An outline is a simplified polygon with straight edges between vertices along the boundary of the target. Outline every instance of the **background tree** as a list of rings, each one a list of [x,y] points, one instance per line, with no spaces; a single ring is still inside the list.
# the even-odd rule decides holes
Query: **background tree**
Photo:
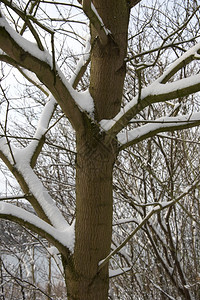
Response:
[[[45,238],[56,247],[61,255],[69,299],[106,299],[108,295],[108,262],[116,253],[121,253],[120,271],[110,273],[111,276],[131,269],[130,260],[143,262],[140,274],[132,269],[131,285],[138,288],[126,294],[136,298],[140,292],[144,298],[150,293],[145,284],[155,287],[150,294],[170,297],[175,285],[177,295],[190,299],[199,292],[195,288],[191,293],[185,278],[186,272],[180,260],[179,242],[178,237],[182,227],[180,208],[173,205],[187,198],[198,206],[198,201],[188,195],[199,185],[198,172],[194,169],[183,190],[184,184],[180,185],[179,180],[185,179],[184,166],[179,167],[182,161],[178,156],[177,138],[170,137],[171,143],[165,146],[165,139],[157,134],[166,131],[172,131],[196,126],[200,124],[197,104],[198,97],[184,98],[199,91],[200,85],[198,58],[200,45],[195,43],[198,33],[198,20],[199,8],[195,0],[191,3],[165,1],[162,5],[158,3],[149,8],[147,2],[132,14],[130,9],[140,1],[83,1],[80,6],[70,3],[62,3],[47,1],[14,2],[2,1],[0,24],[0,40],[2,67],[2,81],[10,71],[6,65],[14,67],[30,82],[40,90],[36,93],[32,88],[26,90],[24,97],[12,96],[2,82],[3,104],[1,126],[0,155],[4,163],[18,181],[22,193],[19,198],[29,201],[33,208],[24,207],[24,200],[10,205],[8,196],[1,199],[0,214],[1,218],[16,222]],[[90,30],[91,38],[87,40],[85,51],[74,70],[73,58],[69,60],[71,54],[66,44],[69,34],[78,41],[83,42],[76,32],[77,24],[83,25],[85,21],[81,16],[74,28],[71,24],[75,21],[72,17],[83,10],[90,22]],[[160,274],[160,270],[165,270],[167,281],[154,282],[145,271],[146,262],[156,267],[150,271],[154,274]],[[113,185],[114,187],[114,216],[118,227],[113,232],[113,251],[109,256],[111,244],[113,207]],[[116,292],[111,288],[111,297],[121,297],[118,284]],[[185,212],[198,228],[196,219],[186,208]],[[30,38],[30,31],[36,44],[29,43],[24,37]],[[137,233],[137,243],[130,243],[130,238]],[[126,256],[122,251],[122,246],[129,243]],[[196,263],[196,245],[193,249],[193,262]],[[134,257],[129,247],[134,248],[139,257]],[[71,125],[76,137],[76,151],[75,149]],[[23,115],[23,122],[17,119],[17,113]],[[116,161],[115,178],[113,183],[113,168]],[[152,255],[149,255],[149,242],[152,246]],[[41,164],[40,153],[46,155]],[[129,262],[129,266],[124,267],[124,259]],[[20,130],[16,123],[22,127],[26,126],[25,130]],[[76,187],[74,190],[74,176],[76,176]],[[163,232],[166,240],[160,239]],[[83,76],[87,68],[89,75]],[[130,209],[134,218],[130,220]],[[163,163],[162,173],[159,161]],[[197,276],[199,267],[195,264]],[[72,68],[74,75],[69,77]],[[126,220],[117,220],[123,216]],[[156,168],[160,174],[155,175]],[[112,268],[117,266],[112,262]],[[132,166],[131,173],[128,166]],[[146,237],[148,245],[144,243]],[[59,125],[62,131],[58,131]],[[16,119],[11,121],[12,116]]]

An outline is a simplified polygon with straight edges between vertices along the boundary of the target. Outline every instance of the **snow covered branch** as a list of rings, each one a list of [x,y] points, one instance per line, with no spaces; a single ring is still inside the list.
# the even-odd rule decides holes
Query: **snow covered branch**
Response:
[[[13,63],[16,62],[20,66],[36,74],[38,78],[47,88],[52,94],[63,110],[65,114],[69,119],[75,129],[80,129],[83,121],[82,111],[87,111],[88,113],[92,113],[94,108],[93,101],[89,93],[83,93],[75,91],[72,87],[68,82],[63,74],[56,64],[56,74],[53,66],[52,57],[47,50],[40,50],[36,44],[30,42],[21,36],[12,28],[0,13],[0,33],[1,37],[0,42],[0,47],[7,55],[11,59]]]
[[[66,250],[65,246],[72,249],[72,237],[73,229],[66,221],[45,188],[44,187],[37,176],[32,169],[30,165],[32,154],[34,152],[35,140],[30,143],[25,149],[17,149],[12,146],[12,149],[15,160],[15,164],[13,164],[9,148],[5,139],[1,137],[0,142],[0,156],[16,178],[25,194],[25,198],[30,202],[38,215],[38,218],[34,214],[30,213],[23,209],[11,204],[1,201],[0,206],[0,218],[5,218],[23,225],[46,238],[58,248],[61,252]],[[36,133],[36,135],[40,133]]]
[[[29,157],[31,163],[30,164],[32,168],[34,166],[38,156],[40,152],[43,145],[44,141],[45,134],[48,129],[49,124],[54,111],[57,104],[54,98],[50,94],[49,99],[49,100],[46,104],[41,115],[39,122],[37,126],[37,129],[34,135],[33,139],[27,147],[26,149],[27,149]]]
[[[2,0],[1,2],[3,3],[14,11],[17,15],[23,19],[26,25],[27,26],[28,26],[30,31],[34,37],[37,43],[38,48],[43,51],[44,49],[43,45],[42,44],[39,36],[37,32],[33,26],[33,25],[30,21],[27,15],[12,2],[13,1]]]
[[[16,164],[13,164],[12,159],[9,148],[7,144],[7,140],[1,137],[0,142],[0,156],[16,178],[20,185],[24,193],[30,196],[25,197],[31,204],[37,213],[40,218],[53,225],[57,228],[63,228],[68,225],[64,218],[46,190],[37,176],[32,169],[30,165],[31,157],[29,154],[31,153],[31,149],[29,146],[24,149],[17,149],[12,146],[12,149]]]
[[[190,49],[185,53],[170,66],[168,70],[153,83],[149,86],[145,88],[141,91],[140,100],[137,96],[124,107],[121,110],[113,119],[109,120],[102,120],[100,123],[101,127],[107,132],[108,138],[113,137],[129,124],[130,120],[135,117],[138,113],[148,106],[155,103],[162,102],[186,96],[193,93],[200,91],[200,76],[199,74],[191,76],[190,77],[174,81],[175,82],[167,82],[174,74],[184,66],[190,63],[191,61],[200,59],[200,42]]]
[[[73,88],[76,88],[80,80],[85,72],[90,61],[90,53],[91,47],[90,40],[90,36],[88,36],[86,40],[85,46],[84,53],[81,57],[78,62],[73,76],[71,76],[69,83],[71,84]]]
[[[12,143],[8,142],[6,138],[0,138],[0,156],[3,160],[7,166],[16,178],[25,194],[31,195],[27,198],[41,218],[54,226],[59,229],[67,226],[67,223],[64,218],[37,176],[34,172],[32,168],[35,164],[44,142],[44,136],[47,130],[53,113],[55,108],[56,102],[54,98],[50,96],[41,116],[33,139],[28,145],[28,146],[22,149],[18,149],[13,146]]]
[[[120,148],[121,150],[129,146],[137,143],[143,140],[156,135],[158,133],[167,131],[171,131],[189,128],[195,126],[200,125],[200,113],[193,113],[195,114],[173,117],[163,117],[152,121],[150,124],[146,124],[142,126],[126,132],[122,132],[117,135],[118,140],[121,145]]]
[[[59,230],[42,220],[34,214],[12,204],[0,202],[0,218],[4,218],[15,222],[31,230],[36,233],[45,238],[50,242],[57,247],[59,251],[65,255],[67,251],[72,251],[73,251],[74,239],[74,226],[69,226],[69,225],[64,227]],[[66,247],[69,249],[67,250]]]
[[[122,267],[124,268],[113,269],[115,270],[109,269],[109,278],[113,278],[123,274],[131,270],[131,267]]]

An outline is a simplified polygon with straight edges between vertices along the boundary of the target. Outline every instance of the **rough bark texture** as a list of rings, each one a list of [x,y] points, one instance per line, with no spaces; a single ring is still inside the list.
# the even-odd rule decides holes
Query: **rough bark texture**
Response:
[[[94,0],[94,4],[103,21],[106,28],[110,30],[111,34],[108,39],[108,42],[106,46],[102,46],[100,42],[95,28],[91,25],[92,41],[92,47],[93,47],[91,59],[91,71],[90,92],[95,102],[96,116],[97,121],[111,118],[117,113],[120,107],[122,96],[124,82],[125,72],[126,71],[124,59],[126,55],[127,47],[127,35],[129,16],[129,9],[125,0],[116,1],[114,0],[108,1]]]
[[[112,227],[112,171],[115,158],[114,147],[106,147],[94,137],[91,136],[90,142],[85,142],[85,139],[77,137],[77,148],[80,149],[77,158],[77,185],[76,230],[75,250],[72,262],[72,268],[66,271],[68,292],[68,299],[107,299],[108,287],[108,265],[98,273],[98,262],[107,256],[110,250]]]
[[[68,299],[95,300],[93,299],[104,300],[108,298],[108,288],[109,284],[108,271],[108,265],[98,272],[98,263],[109,254],[111,245],[113,200],[112,189],[112,172],[117,153],[117,146],[115,140],[111,140],[108,145],[104,143],[105,137],[101,134],[100,129],[95,125],[85,120],[85,126],[78,131],[77,136],[77,152],[76,187],[77,193],[76,198],[76,236],[74,254],[68,262],[63,262],[66,266],[65,270],[68,295]],[[97,121],[104,119],[112,118],[120,109],[125,73],[125,68],[124,59],[126,55],[127,43],[127,36],[129,13],[129,9],[125,0],[108,0],[110,1],[95,0],[93,2],[106,27],[111,31],[112,35],[109,36],[107,45],[102,45],[94,27],[91,24],[92,42],[91,68],[90,85],[90,91],[95,103],[95,116]]]

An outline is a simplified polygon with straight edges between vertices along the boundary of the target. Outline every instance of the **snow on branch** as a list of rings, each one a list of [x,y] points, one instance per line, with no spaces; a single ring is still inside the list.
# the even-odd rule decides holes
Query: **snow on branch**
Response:
[[[150,121],[149,120],[149,124],[146,124],[129,131],[121,132],[117,135],[118,141],[121,144],[120,149],[124,149],[128,146],[135,144],[147,138],[154,136],[158,133],[168,131],[183,129],[193,127],[199,125],[200,125],[200,113],[195,113],[193,114],[174,117],[162,117],[158,119]]]
[[[9,34],[13,40],[27,52],[31,54],[32,56],[36,57],[42,61],[44,61],[51,65],[52,65],[51,57],[47,51],[39,49],[37,45],[38,44],[33,43],[29,41],[24,38],[13,29],[8,23],[4,17],[0,14],[0,28],[5,29],[8,34],[9,32]]]
[[[197,43],[196,45],[192,47],[187,51],[179,58],[174,62],[171,65],[164,73],[162,76],[160,76],[156,82],[163,83],[163,84],[167,82],[174,74],[184,66],[185,66],[194,60],[199,60],[200,58],[200,43]]]
[[[4,17],[0,13],[0,33],[1,37],[0,42],[0,48],[12,59],[14,63],[34,73],[53,95],[74,127],[79,129],[82,123],[82,116],[81,112],[85,111],[92,114],[94,110],[94,105],[93,100],[89,92],[77,92],[66,79],[64,75],[56,63],[55,67],[52,58],[52,57],[47,50],[40,50],[37,45],[27,40],[17,33],[8,23]]]
[[[37,204],[33,205],[37,213],[43,213],[46,217],[49,222],[58,229],[66,228],[68,224],[57,207],[47,191],[44,187],[39,179],[32,169],[32,165],[34,165],[42,147],[44,141],[43,138],[48,129],[49,123],[55,108],[56,102],[54,98],[50,96],[48,101],[44,108],[42,113],[34,136],[32,141],[28,145],[28,146],[22,149],[18,149],[13,146],[12,143],[8,142],[6,138],[0,138],[0,148],[1,156],[4,156],[4,161],[8,167],[21,184],[21,186],[25,193],[29,193],[32,194]]]
[[[0,202],[0,218],[5,218],[20,224],[21,226],[26,225],[26,227],[43,237],[47,239],[57,247],[61,252],[66,251],[65,246],[71,251],[73,251],[74,243],[74,225],[69,226],[59,230],[42,220],[37,216],[29,212],[24,209],[8,203],[4,203]]]
[[[177,300],[175,298],[171,296],[164,290],[158,285],[153,282],[153,280],[151,280],[148,276],[148,280],[152,283],[155,288],[159,290],[162,294],[166,296],[167,299],[172,300]]]
[[[49,124],[57,104],[53,96],[51,94],[48,99],[48,101],[44,107],[43,111],[38,122],[36,131],[33,137],[33,139],[25,149],[27,158],[27,160],[31,162],[31,166],[34,166],[36,160],[39,154],[44,142],[44,137],[48,129]]]
[[[28,18],[28,17],[22,10],[18,8],[16,4],[11,1],[10,2],[6,0],[4,0],[0,1],[10,8],[19,16],[22,18],[26,25],[27,27],[28,25],[29,29],[34,37],[37,43],[38,47],[40,50],[44,50],[44,48],[42,44],[39,36],[33,25]]]
[[[0,156],[4,155],[4,161],[17,179],[25,193],[28,193],[34,197],[34,205],[32,199],[30,201],[33,206],[38,214],[46,216],[46,218],[55,228],[60,229],[66,228],[69,226],[68,224],[57,207],[55,203],[45,188],[42,183],[34,172],[30,165],[30,153],[32,153],[32,149],[31,149],[28,144],[27,148],[21,149],[17,149],[13,146],[10,145],[15,159],[15,164],[13,165],[12,161],[12,157],[10,153],[10,149],[5,138],[0,138]]]
[[[174,81],[175,82],[167,82],[176,72],[189,63],[194,60],[200,60],[200,42],[186,52],[170,66],[168,70],[154,82],[149,86],[143,89],[142,89],[139,99],[137,95],[126,105],[120,111],[113,119],[107,120],[101,120],[100,125],[107,132],[108,136],[114,136],[119,133],[122,129],[126,127],[132,118],[146,107],[154,103],[163,102],[185,96],[200,91],[200,74],[190,76],[190,77]]]
[[[123,274],[126,272],[130,271],[132,268],[130,267],[122,267],[124,268],[113,269],[115,270],[109,269],[109,278],[113,278]]]

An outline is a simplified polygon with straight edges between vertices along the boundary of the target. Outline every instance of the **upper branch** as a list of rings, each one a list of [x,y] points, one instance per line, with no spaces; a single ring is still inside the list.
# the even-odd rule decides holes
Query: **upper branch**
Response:
[[[150,123],[126,132],[120,133],[117,135],[119,143],[121,144],[120,149],[120,150],[124,149],[129,146],[137,143],[143,140],[156,135],[157,134],[161,132],[178,130],[183,129],[185,129],[200,125],[200,113],[193,113],[195,114],[173,117],[168,117],[160,118],[156,120],[154,120]]]
[[[102,120],[100,124],[107,133],[108,139],[113,137],[117,135],[120,131],[128,125],[131,119],[146,107],[154,103],[163,102],[177,98],[184,97],[196,92],[200,91],[200,76],[199,74],[191,76],[187,78],[181,79],[173,82],[167,83],[168,80],[179,70],[184,66],[188,64],[194,60],[200,59],[200,43],[191,48],[172,64],[168,70],[160,77],[156,81],[146,88],[141,91],[141,96],[138,102],[138,96],[134,97],[132,101],[127,104],[113,119],[109,120]]]
[[[14,61],[21,66],[35,73],[39,79],[48,89],[53,95],[72,124],[76,131],[83,127],[82,126],[83,116],[81,111],[87,110],[91,111],[93,108],[93,103],[91,97],[89,99],[90,103],[85,105],[85,96],[75,91],[65,78],[60,69],[56,65],[56,75],[53,69],[52,62],[52,58],[50,54],[46,51],[42,51],[38,48],[36,44],[31,43],[15,32],[7,22],[0,13],[0,33],[1,37],[0,42],[0,48]]]

